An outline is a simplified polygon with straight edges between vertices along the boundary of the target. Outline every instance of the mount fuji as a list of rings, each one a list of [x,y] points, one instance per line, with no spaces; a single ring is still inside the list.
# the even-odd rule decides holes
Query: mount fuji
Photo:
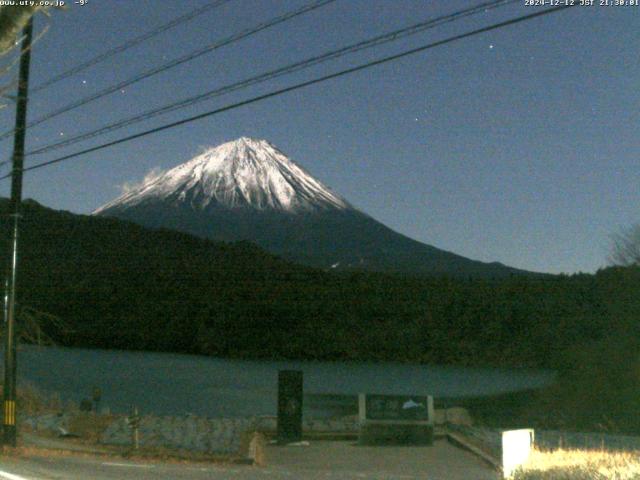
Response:
[[[417,274],[494,277],[530,273],[495,263],[478,262],[413,240],[392,230],[356,208],[313,177],[268,141],[243,137],[208,150],[192,159],[134,188],[93,212],[97,215],[111,216],[153,228],[168,228],[219,241],[250,241],[273,253],[292,261],[326,269],[358,269]]]

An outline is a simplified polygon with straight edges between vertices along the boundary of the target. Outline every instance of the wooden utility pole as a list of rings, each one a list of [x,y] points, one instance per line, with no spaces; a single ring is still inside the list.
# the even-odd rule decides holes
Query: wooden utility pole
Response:
[[[16,118],[12,164],[12,176],[10,210],[10,215],[13,221],[13,234],[6,281],[4,330],[5,336],[4,354],[5,362],[4,366],[3,419],[3,445],[16,447],[17,432],[16,421],[16,374],[17,368],[15,328],[16,298],[16,290],[18,255],[19,221],[22,196],[22,184],[26,127],[27,101],[30,58],[32,38],[33,20],[30,19],[23,30],[16,112]]]

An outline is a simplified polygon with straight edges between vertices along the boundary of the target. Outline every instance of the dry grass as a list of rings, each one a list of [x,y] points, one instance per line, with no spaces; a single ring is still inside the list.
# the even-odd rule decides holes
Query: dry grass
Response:
[[[240,463],[238,458],[229,455],[201,454],[183,451],[178,451],[159,448],[142,448],[137,452],[127,448],[112,446],[108,448],[101,445],[102,451],[85,451],[73,449],[49,448],[34,446],[20,446],[16,447],[0,447],[0,455],[18,458],[45,458],[66,457],[100,459],[107,459],[119,458],[149,463],[153,463],[195,465],[199,464],[206,465],[230,465]]]
[[[529,460],[522,470],[513,475],[514,480],[640,480],[640,452],[615,452],[599,451],[559,450],[550,452],[534,450]]]
[[[117,416],[113,415],[95,415],[94,413],[80,412],[75,412],[71,417],[69,423],[69,431],[79,436],[83,439],[92,442],[96,442],[109,425],[117,419]]]
[[[19,386],[17,390],[17,400],[20,413],[31,415],[35,415],[47,413],[57,413],[67,409],[74,410],[78,408],[70,403],[65,405],[57,394],[46,394],[33,385],[26,383]],[[0,390],[2,390],[2,386],[0,383]]]
[[[20,408],[20,412],[29,415],[36,415],[44,413],[51,413],[63,411],[64,407],[59,395],[49,395],[44,393],[33,385],[29,384],[19,385],[17,392],[18,407]]]

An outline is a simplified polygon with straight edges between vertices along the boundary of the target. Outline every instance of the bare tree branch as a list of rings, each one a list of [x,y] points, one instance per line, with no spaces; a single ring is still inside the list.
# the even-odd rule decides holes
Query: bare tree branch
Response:
[[[20,57],[16,55],[8,55],[12,52],[21,44],[22,38],[20,37],[22,30],[28,21],[35,13],[40,11],[44,13],[49,17],[47,11],[47,7],[25,6],[0,6],[0,58],[2,63],[0,63],[0,77],[8,77],[11,72],[12,68],[18,64]],[[9,92],[14,90],[17,84],[17,79],[8,78],[8,82],[0,86],[0,110],[9,104],[3,100],[15,101],[15,96],[10,95]],[[32,43],[32,47],[44,36],[49,27],[47,24],[41,31]]]
[[[627,266],[636,265],[640,265],[640,224],[637,224],[616,234],[612,235],[612,244],[611,253],[609,257],[609,262],[613,265]]]
[[[19,42],[18,36],[23,28],[34,13],[42,7],[32,6],[2,6],[0,9],[0,54],[4,55],[13,49]]]

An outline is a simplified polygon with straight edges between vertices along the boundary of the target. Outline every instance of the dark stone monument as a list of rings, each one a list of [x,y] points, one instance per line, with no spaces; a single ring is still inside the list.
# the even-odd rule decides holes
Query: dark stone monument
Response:
[[[284,370],[279,372],[278,377],[278,400],[277,423],[277,440],[279,444],[284,444],[302,441],[303,376],[303,371]]]

